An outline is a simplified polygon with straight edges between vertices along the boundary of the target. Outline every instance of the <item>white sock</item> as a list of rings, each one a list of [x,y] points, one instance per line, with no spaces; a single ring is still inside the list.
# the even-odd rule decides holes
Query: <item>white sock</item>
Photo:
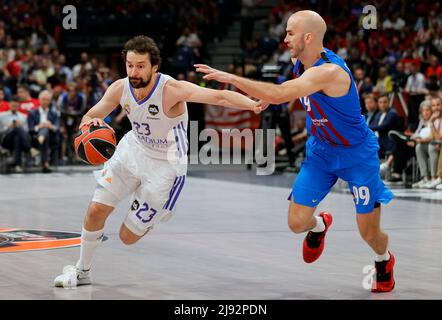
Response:
[[[96,231],[87,231],[83,226],[81,237],[81,241],[80,258],[76,265],[78,269],[85,270],[90,270],[91,266],[92,259],[96,249],[101,242],[104,234],[103,229]]]
[[[375,260],[377,262],[388,261],[390,259],[390,255],[387,249],[386,253],[385,253],[381,255],[376,254],[378,255],[376,255]]]
[[[316,226],[312,229],[309,231],[316,232],[316,233],[323,232],[325,229],[325,225],[323,220],[322,217],[318,216],[315,216],[316,222],[317,220]]]

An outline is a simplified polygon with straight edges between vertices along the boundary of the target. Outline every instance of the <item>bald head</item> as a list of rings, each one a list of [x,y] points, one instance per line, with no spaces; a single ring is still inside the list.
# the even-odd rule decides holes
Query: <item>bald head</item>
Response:
[[[325,22],[323,18],[319,14],[314,11],[308,10],[303,10],[295,13],[291,15],[288,21],[287,25],[287,29],[294,27],[298,32],[307,33],[311,33],[313,36],[313,40],[318,44],[322,44],[327,27]]]
[[[284,42],[290,50],[291,59],[300,59],[304,65],[308,63],[312,64],[318,57],[323,48],[323,40],[327,28],[324,19],[316,12],[308,10],[302,10],[304,11],[299,11],[291,15],[287,22],[286,32],[287,32]]]

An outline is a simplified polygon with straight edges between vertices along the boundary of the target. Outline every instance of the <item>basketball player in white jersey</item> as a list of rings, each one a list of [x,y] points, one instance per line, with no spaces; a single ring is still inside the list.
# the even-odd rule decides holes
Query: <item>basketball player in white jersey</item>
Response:
[[[161,61],[159,49],[151,38],[144,36],[137,36],[126,42],[123,52],[128,77],[116,81],[108,88],[103,97],[83,118],[80,127],[85,124],[106,125],[103,119],[119,105],[123,106],[132,125],[132,129],[120,141],[113,156],[105,164],[103,169],[94,173],[98,184],[86,215],[81,236],[80,257],[75,266],[66,266],[61,275],[55,278],[54,286],[72,287],[91,283],[90,271],[93,254],[103,239],[105,221],[118,203],[131,193],[131,206],[119,232],[120,239],[127,246],[138,241],[159,221],[168,219],[176,208],[178,199],[186,179],[188,142],[186,133],[188,118],[186,101],[199,103],[216,105],[259,112],[260,104],[236,92],[203,88],[186,81],[179,81],[157,71]]]

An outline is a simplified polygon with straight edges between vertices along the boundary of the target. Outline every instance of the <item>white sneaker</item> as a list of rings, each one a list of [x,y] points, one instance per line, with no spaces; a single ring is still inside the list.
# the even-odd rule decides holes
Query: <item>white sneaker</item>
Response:
[[[442,190],[442,183],[438,185],[435,187],[435,189],[440,190]]]
[[[412,184],[412,188],[423,188],[421,187],[429,182],[430,181],[426,178],[423,178],[423,179],[417,182]]]
[[[62,274],[58,276],[54,279],[54,286],[59,287],[70,288],[82,285],[86,285],[91,284],[90,270],[86,271],[80,270],[75,266],[71,265],[68,265],[63,268]]]
[[[437,186],[442,183],[442,179],[440,178],[436,178],[438,179],[434,179],[430,181],[424,185],[423,184],[423,188],[433,189]]]

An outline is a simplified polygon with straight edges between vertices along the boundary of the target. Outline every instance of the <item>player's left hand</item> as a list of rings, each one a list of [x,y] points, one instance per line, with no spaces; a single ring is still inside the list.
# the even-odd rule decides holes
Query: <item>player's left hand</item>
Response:
[[[206,74],[203,78],[207,80],[214,80],[223,83],[231,83],[234,75],[233,75],[229,73],[218,70],[211,67],[207,65],[201,64],[195,64],[194,67],[196,68],[196,72],[200,72]]]
[[[269,105],[270,104],[262,100],[260,100],[255,104],[253,112],[254,111],[257,115],[258,114],[266,109]]]

